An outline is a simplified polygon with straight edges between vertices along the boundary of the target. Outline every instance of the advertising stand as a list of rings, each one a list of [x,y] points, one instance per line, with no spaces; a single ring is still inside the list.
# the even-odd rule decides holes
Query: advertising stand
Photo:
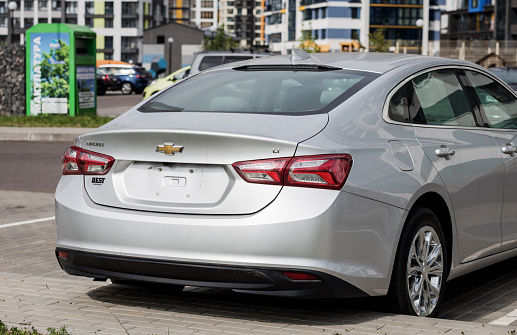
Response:
[[[87,27],[70,24],[63,24],[59,23],[47,24],[40,23],[28,29],[26,33],[26,62],[27,84],[26,88],[27,96],[26,104],[27,115],[33,116],[55,114],[66,114],[71,116],[80,115],[96,115],[97,106],[96,95],[96,33]]]

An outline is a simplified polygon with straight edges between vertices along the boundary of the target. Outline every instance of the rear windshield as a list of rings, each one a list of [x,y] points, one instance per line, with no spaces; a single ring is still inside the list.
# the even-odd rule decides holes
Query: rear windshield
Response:
[[[351,96],[374,79],[380,75],[366,72],[346,70],[320,71],[298,71],[287,70],[253,71],[222,70],[204,73],[185,80],[166,91],[139,108],[140,112],[222,112],[245,113],[274,114],[312,114],[326,112]]]
[[[246,60],[251,59],[255,56],[251,55],[237,55],[233,56],[204,56],[201,61],[199,67],[199,71],[201,71],[220,65],[234,62]]]

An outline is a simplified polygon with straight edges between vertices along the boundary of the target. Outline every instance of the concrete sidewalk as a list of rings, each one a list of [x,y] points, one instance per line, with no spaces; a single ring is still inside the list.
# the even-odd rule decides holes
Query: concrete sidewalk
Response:
[[[81,128],[39,127],[0,127],[0,141],[52,141],[73,142],[76,137],[94,130],[96,128]]]

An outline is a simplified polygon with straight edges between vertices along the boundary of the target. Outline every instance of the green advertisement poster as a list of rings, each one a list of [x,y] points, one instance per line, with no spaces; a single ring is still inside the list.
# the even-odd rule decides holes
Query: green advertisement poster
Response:
[[[30,115],[49,114],[68,114],[70,86],[69,88],[69,33],[31,33],[30,46],[31,53],[30,62],[30,77],[32,84],[31,90]]]

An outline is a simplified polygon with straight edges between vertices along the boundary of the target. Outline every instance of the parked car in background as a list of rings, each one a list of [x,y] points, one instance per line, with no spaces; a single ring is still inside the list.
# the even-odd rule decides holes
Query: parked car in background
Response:
[[[108,90],[113,91],[119,90],[120,88],[120,82],[118,78],[114,75],[113,74],[109,74],[107,70],[102,68],[98,68],[97,71],[97,95],[104,95]]]
[[[184,79],[94,131],[78,137],[62,158],[62,177],[56,189],[57,261],[68,274],[126,283],[141,281],[167,283],[179,291],[186,285],[229,288],[239,292],[290,297],[361,297],[386,295],[393,312],[429,317],[437,316],[448,280],[517,255],[517,94],[484,68],[466,61],[414,55],[378,53],[343,53],[311,54],[295,49],[292,54],[227,64]]]
[[[203,52],[196,53],[192,62],[190,71],[189,76],[195,75],[200,72],[219,65],[240,61],[269,56],[271,56],[270,54],[264,53],[238,52],[224,51],[209,51]]]
[[[115,75],[119,79],[120,83],[120,88],[123,94],[127,95],[133,92],[137,94],[141,94],[152,78],[152,75],[142,67],[132,65],[114,64],[106,64],[101,66],[97,69],[103,69],[107,71],[107,73]]]
[[[188,76],[191,68],[191,66],[187,66],[182,68],[163,78],[155,79],[144,89],[143,94],[143,101],[159,91]]]
[[[487,69],[492,73],[497,76],[507,84],[514,90],[517,90],[517,67],[493,67]]]

